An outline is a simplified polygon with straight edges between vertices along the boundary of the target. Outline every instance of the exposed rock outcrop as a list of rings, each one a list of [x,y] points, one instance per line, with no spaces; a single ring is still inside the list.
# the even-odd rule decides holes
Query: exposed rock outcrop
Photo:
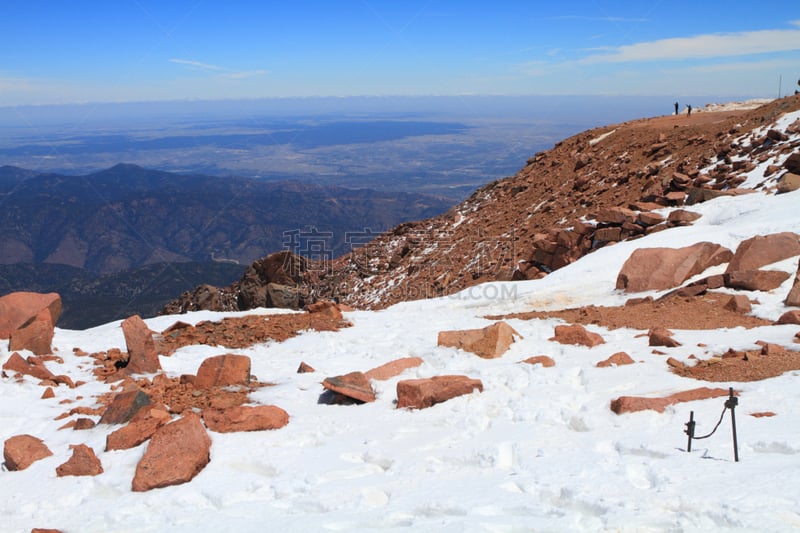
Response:
[[[260,406],[237,406],[226,409],[207,409],[202,412],[202,418],[208,428],[212,431],[223,433],[246,431],[258,431],[279,429],[289,424],[289,416],[287,412],[279,407],[270,405],[262,405]]]

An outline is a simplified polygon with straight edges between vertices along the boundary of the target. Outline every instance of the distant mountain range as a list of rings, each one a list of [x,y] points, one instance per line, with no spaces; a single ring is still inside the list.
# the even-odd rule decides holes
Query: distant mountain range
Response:
[[[104,311],[92,316],[81,302],[107,300],[110,308],[145,313],[158,307],[129,306],[130,293],[123,295],[113,285],[134,288],[142,302],[160,298],[162,303],[200,282],[225,284],[236,278],[252,260],[282,249],[301,251],[300,246],[331,258],[351,250],[353,244],[362,244],[365,237],[403,222],[438,215],[451,206],[449,200],[421,194],[349,189],[294,182],[269,182],[248,178],[224,178],[163,172],[122,163],[107,170],[82,176],[43,174],[16,167],[0,166],[0,288],[5,292],[16,290],[62,290],[65,307],[63,322],[81,328],[115,319]],[[156,280],[155,273],[172,273],[175,284]],[[168,266],[175,263],[195,263],[191,268]],[[79,307],[84,318],[72,323]],[[166,295],[166,287],[176,292]]]

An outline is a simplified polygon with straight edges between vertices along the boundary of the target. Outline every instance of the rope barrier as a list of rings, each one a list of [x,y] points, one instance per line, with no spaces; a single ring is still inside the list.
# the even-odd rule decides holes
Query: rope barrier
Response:
[[[698,440],[705,439],[713,435],[720,426],[724,418],[725,412],[730,409],[731,415],[734,456],[735,462],[738,462],[738,446],[735,416],[735,408],[738,404],[738,399],[734,395],[734,391],[732,387],[729,388],[729,396],[725,403],[723,410],[718,421],[710,433],[699,437],[694,435],[696,422],[694,420],[694,411],[690,412],[690,420],[685,424],[686,428],[684,432],[688,435],[687,452],[691,452],[692,440]]]

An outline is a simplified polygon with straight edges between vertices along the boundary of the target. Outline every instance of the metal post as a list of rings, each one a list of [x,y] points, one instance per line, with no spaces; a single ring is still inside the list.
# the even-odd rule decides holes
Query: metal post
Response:
[[[694,413],[692,410],[690,413],[690,420],[685,424],[686,428],[685,433],[688,435],[687,452],[691,452],[692,441],[694,434],[695,425],[694,418]]]
[[[734,454],[735,462],[738,462],[738,447],[736,426],[735,415],[735,408],[738,403],[738,398],[735,397],[733,387],[729,387],[729,398],[726,402],[725,406],[730,409],[731,413],[732,429],[733,442]]]

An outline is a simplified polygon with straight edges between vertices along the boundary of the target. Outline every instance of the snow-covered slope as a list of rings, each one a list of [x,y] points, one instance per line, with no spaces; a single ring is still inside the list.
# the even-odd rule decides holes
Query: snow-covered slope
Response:
[[[800,191],[778,195],[758,193],[716,199],[691,208],[703,216],[693,224],[600,249],[538,281],[484,284],[441,299],[402,303],[381,311],[346,313],[353,326],[336,332],[308,332],[281,343],[272,342],[234,351],[252,358],[252,374],[275,384],[250,395],[253,403],[279,405],[291,415],[290,423],[280,430],[246,433],[211,433],[211,463],[190,483],[139,493],[131,492],[131,480],[146,443],[132,450],[104,452],[107,425],[83,431],[57,430],[66,421],[54,419],[70,407],[95,404],[95,397],[110,387],[94,380],[85,358],[72,356],[74,346],[89,352],[125,346],[119,322],[84,331],[57,330],[54,344],[65,363],[47,363],[53,372],[88,381],[76,389],[59,388],[57,399],[41,400],[42,389],[33,378],[0,380],[0,441],[25,432],[43,439],[55,454],[20,472],[0,471],[0,531],[28,531],[33,527],[58,528],[65,532],[226,531],[459,531],[583,530],[660,531],[703,530],[786,531],[800,529],[800,371],[757,382],[707,384],[673,374],[637,330],[587,326],[607,341],[593,348],[551,342],[558,320],[507,320],[522,336],[500,359],[486,360],[464,351],[437,346],[438,331],[482,327],[492,323],[485,315],[595,305],[620,305],[629,297],[614,290],[617,273],[634,248],[663,246],[678,247],[709,240],[733,249],[747,237],[785,231],[800,233]],[[697,443],[687,454],[684,425],[693,409],[699,434],[711,430],[723,407],[724,398],[677,404],[660,413],[649,411],[618,415],[609,410],[609,401],[621,395],[660,396],[705,385],[737,388],[740,394],[737,416],[740,462],[734,463],[728,418],[714,437]],[[675,331],[681,347],[668,349],[669,355],[684,362],[733,349],[755,349],[758,339],[800,350],[794,337],[800,326],[776,325],[750,329]],[[364,405],[319,405],[322,378],[368,368],[405,356],[420,356],[425,364],[390,380],[373,382],[378,401]],[[395,409],[397,380],[461,373],[483,381],[484,390],[421,410]],[[70,456],[69,445],[83,442],[94,448],[106,471],[95,477],[56,477],[55,468]],[[203,358],[232,351],[216,346],[190,346],[160,360],[167,374],[195,373]],[[755,293],[754,314],[773,320],[787,309],[782,303],[791,285],[791,278],[775,291]],[[597,368],[596,363],[622,350],[638,363],[621,367]],[[550,368],[518,362],[539,353],[551,356],[557,364]],[[179,317],[188,323],[218,318],[224,314],[201,312]],[[147,320],[151,329],[161,331],[177,320],[177,316]],[[795,274],[797,256],[769,267]],[[317,373],[296,374],[300,360],[313,364]],[[5,342],[0,348],[0,364],[10,356]],[[756,418],[748,413],[774,411],[774,417]]]

